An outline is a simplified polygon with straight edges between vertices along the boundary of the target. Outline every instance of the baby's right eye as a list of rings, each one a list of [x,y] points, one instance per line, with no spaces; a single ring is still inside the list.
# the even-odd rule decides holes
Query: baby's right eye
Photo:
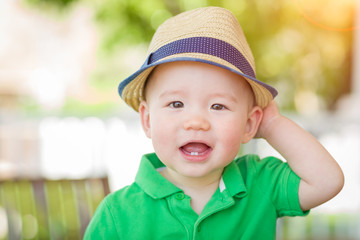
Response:
[[[184,107],[184,104],[182,102],[178,101],[173,101],[175,102],[171,102],[169,105],[170,107],[175,108],[180,108]]]

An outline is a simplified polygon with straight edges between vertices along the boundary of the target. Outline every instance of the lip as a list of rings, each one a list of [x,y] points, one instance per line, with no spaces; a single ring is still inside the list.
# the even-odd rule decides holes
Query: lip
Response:
[[[201,141],[188,141],[180,147],[179,146],[179,150],[184,159],[185,159],[190,162],[203,162],[207,160],[211,154],[213,150],[213,148],[208,143]],[[196,155],[191,155],[191,153],[187,151],[184,150],[183,147],[184,146],[190,143],[199,143],[204,144],[208,146],[208,149],[205,151]]]

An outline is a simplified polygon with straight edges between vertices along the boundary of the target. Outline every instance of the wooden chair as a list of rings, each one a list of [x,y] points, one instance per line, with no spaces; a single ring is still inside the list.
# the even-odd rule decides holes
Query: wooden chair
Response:
[[[74,179],[53,180],[41,179],[28,179],[0,180],[0,239],[82,239],[85,230],[96,208],[101,201],[110,191],[107,177],[76,180]]]

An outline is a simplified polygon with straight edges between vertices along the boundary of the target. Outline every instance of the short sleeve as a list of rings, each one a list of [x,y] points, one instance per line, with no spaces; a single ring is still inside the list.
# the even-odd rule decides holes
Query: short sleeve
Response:
[[[268,157],[263,159],[257,158],[253,158],[251,162],[252,167],[256,169],[257,181],[256,187],[258,187],[264,194],[266,196],[271,200],[276,210],[278,217],[289,216],[302,216],[307,215],[310,211],[303,211],[300,207],[298,191],[299,191],[300,178],[292,171],[288,164],[274,157]]]
[[[85,232],[84,239],[85,240],[90,240],[111,239],[119,239],[114,222],[114,220],[110,210],[109,209],[107,204],[106,197],[100,204],[98,207]]]

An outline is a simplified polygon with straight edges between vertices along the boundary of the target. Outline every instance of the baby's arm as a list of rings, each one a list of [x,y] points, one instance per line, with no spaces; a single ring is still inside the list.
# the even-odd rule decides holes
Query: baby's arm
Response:
[[[341,169],[337,163],[324,147],[310,134],[292,121],[286,118],[280,114],[275,101],[273,101],[264,110],[263,118],[258,130],[256,137],[260,137],[266,139],[268,143],[280,153],[287,161],[292,170],[301,178],[299,189],[299,199],[302,210],[308,210],[321,204],[329,200],[339,193],[343,186],[344,182],[344,177]]]

